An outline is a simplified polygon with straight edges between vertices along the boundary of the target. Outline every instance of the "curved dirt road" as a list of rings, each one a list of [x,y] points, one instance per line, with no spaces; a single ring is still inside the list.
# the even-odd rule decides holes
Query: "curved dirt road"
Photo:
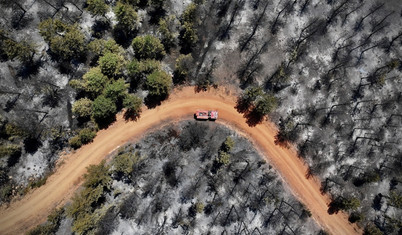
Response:
[[[53,208],[64,205],[71,197],[76,189],[80,186],[82,176],[86,171],[86,167],[91,164],[97,164],[111,152],[128,141],[142,137],[152,127],[174,120],[191,118],[194,111],[199,108],[206,109],[219,109],[219,122],[236,129],[248,137],[265,157],[278,171],[293,192],[307,207],[312,213],[313,217],[324,229],[332,234],[362,234],[360,230],[349,223],[345,214],[341,213],[331,215],[327,213],[329,197],[320,193],[320,187],[318,181],[305,178],[307,168],[297,156],[295,150],[282,148],[274,144],[274,137],[276,133],[275,127],[267,123],[251,127],[247,125],[243,116],[234,109],[235,103],[235,98],[226,92],[214,90],[195,94],[193,87],[187,87],[180,90],[176,90],[170,99],[157,108],[143,111],[140,119],[136,122],[127,122],[119,115],[116,122],[106,130],[100,131],[92,143],[81,148],[73,154],[64,157],[64,162],[48,180],[46,184],[27,195],[19,201],[13,203],[7,208],[0,208],[0,234],[20,234],[45,221],[48,214]]]

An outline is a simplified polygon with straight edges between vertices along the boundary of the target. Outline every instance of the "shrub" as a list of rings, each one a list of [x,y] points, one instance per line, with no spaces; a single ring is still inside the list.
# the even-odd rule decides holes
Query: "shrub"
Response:
[[[7,157],[5,156],[10,156],[12,157],[20,155],[22,150],[20,145],[14,144],[2,144],[4,145],[0,145],[0,158]]]
[[[81,147],[82,145],[82,144],[81,140],[79,136],[75,136],[73,137],[69,140],[69,144],[72,148],[77,149]]]
[[[92,106],[92,102],[90,99],[86,98],[82,98],[73,103],[72,112],[78,115],[78,117],[85,118],[89,117],[91,116]]]
[[[96,136],[96,132],[92,130],[89,128],[85,128],[81,130],[78,135],[71,138],[69,142],[70,146],[75,149],[77,149],[86,144],[92,142],[92,141]]]
[[[80,139],[82,144],[86,144],[92,142],[92,141],[96,136],[96,132],[88,128],[84,128],[86,129],[82,129],[79,133],[79,137]]]
[[[130,153],[124,153],[117,156],[115,158],[113,161],[113,169],[114,173],[123,175],[128,176],[132,173],[134,164],[138,161],[140,156],[139,155],[136,151],[134,154]]]

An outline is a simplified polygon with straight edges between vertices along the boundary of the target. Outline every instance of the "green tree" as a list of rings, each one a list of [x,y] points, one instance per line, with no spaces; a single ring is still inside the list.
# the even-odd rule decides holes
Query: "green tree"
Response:
[[[69,141],[70,146],[75,149],[77,149],[81,147],[83,145],[90,143],[96,136],[97,135],[96,132],[89,128],[85,128],[81,130],[80,131],[77,136],[72,137]]]
[[[180,33],[179,38],[181,42],[182,50],[186,52],[190,52],[192,47],[194,47],[198,40],[197,32],[196,27],[198,23],[197,21],[198,19],[198,4],[194,3],[192,3],[188,5],[186,9],[183,13],[181,19],[181,28],[182,28]]]
[[[72,109],[73,113],[77,114],[79,118],[87,118],[91,116],[92,106],[92,102],[90,99],[86,98],[82,98],[78,100],[72,105]]]
[[[100,57],[98,62],[102,73],[107,76],[111,78],[117,77],[117,76],[121,75],[122,69],[124,65],[124,60],[123,56],[109,52],[107,52],[101,57]]]
[[[40,235],[55,234],[57,231],[63,218],[64,210],[64,208],[60,208],[58,209],[54,209],[50,214],[47,219],[47,223],[39,225],[33,229],[28,232],[27,235]]]
[[[182,20],[181,18],[182,23],[186,22],[191,23],[196,23],[198,16],[197,14],[198,6],[196,3],[190,3],[185,10],[182,15]]]
[[[397,208],[402,209],[402,194],[397,192],[396,190],[391,190],[389,196],[388,203],[392,206]]]
[[[109,82],[109,81],[108,77],[104,75],[99,67],[94,67],[89,70],[83,77],[83,81],[84,81],[82,89],[92,98],[96,98],[97,96],[101,94],[104,89]]]
[[[88,47],[89,51],[97,56],[101,56],[104,55],[109,52],[110,53],[114,54],[123,55],[124,54],[124,50],[121,46],[117,44],[115,40],[111,39],[106,40],[102,39],[95,39],[88,44]]]
[[[233,139],[232,139],[229,135],[223,143],[221,147],[221,150],[228,153],[229,152],[231,151],[235,144]]]
[[[224,165],[228,165],[230,162],[230,154],[224,151],[220,150],[218,153],[218,155],[217,162]]]
[[[85,181],[83,185],[84,187],[89,188],[96,188],[99,186],[103,187],[105,189],[110,189],[111,184],[112,180],[110,176],[110,172],[109,171],[110,168],[106,163],[104,159],[99,165],[91,165],[87,167],[87,172],[84,176]]]
[[[6,157],[7,156],[11,157],[20,155],[22,150],[21,146],[16,144],[2,144],[4,145],[0,145],[0,158]]]
[[[93,141],[93,140],[96,136],[97,135],[96,132],[89,128],[85,128],[81,130],[80,129],[79,136],[82,144],[87,144]]]
[[[340,209],[347,210],[353,210],[358,208],[359,206],[360,208],[360,200],[354,197],[350,198],[343,198],[340,202]]]
[[[364,230],[364,235],[383,235],[383,234],[379,228],[377,228],[374,224],[370,224],[366,226]]]
[[[186,55],[180,55],[176,61],[175,67],[173,80],[175,84],[179,84],[185,81],[188,76],[190,69],[194,66],[193,63],[193,59],[190,53]]]
[[[165,54],[164,47],[158,38],[155,37],[151,35],[147,35],[143,36],[138,36],[132,41],[132,45],[135,55],[136,58],[140,60],[149,59],[158,59],[158,60],[162,59]]]
[[[116,16],[118,23],[116,27],[124,32],[126,32],[129,34],[133,32],[137,29],[139,23],[138,16],[134,8],[129,4],[123,3],[119,1],[116,5],[114,9],[114,12]]]
[[[40,33],[45,40],[49,45],[52,52],[57,55],[60,59],[64,60],[68,60],[81,57],[86,49],[85,44],[85,37],[83,33],[79,29],[79,24],[70,25],[66,24],[59,20],[48,19],[39,23],[39,29]]]
[[[105,16],[105,15],[107,12],[109,7],[108,6],[105,2],[105,0],[87,0],[87,10],[92,14],[90,15],[97,16]]]
[[[133,90],[135,90],[141,83],[146,76],[157,70],[160,70],[161,68],[160,62],[156,60],[151,60],[149,59],[141,61],[134,59],[127,65],[127,73],[130,80],[130,85]]]
[[[125,118],[128,119],[136,120],[140,115],[142,111],[142,99],[139,97],[135,95],[127,94],[123,101],[123,105],[126,109],[126,111],[124,115]]]
[[[110,99],[105,97],[106,96],[101,95],[96,98],[93,103],[92,108],[92,115],[96,122],[101,125],[107,125],[113,120],[114,120],[116,112],[116,107],[115,102]]]
[[[83,185],[85,189],[77,193],[76,193],[72,199],[71,205],[67,207],[67,214],[74,219],[73,223],[72,230],[78,234],[86,234],[90,233],[95,229],[98,222],[103,215],[102,210],[98,211],[94,211],[101,205],[100,199],[104,197],[105,191],[109,190],[112,180],[109,170],[109,166],[106,165],[104,160],[98,165],[91,165],[87,168],[87,172],[84,176],[85,181]]]
[[[180,38],[182,47],[186,49],[187,50],[186,52],[196,45],[196,44],[198,41],[198,37],[197,32],[195,28],[194,24],[188,22],[184,22],[184,24],[182,24],[182,30],[181,30],[179,38]]]
[[[263,94],[259,100],[258,99],[255,107],[255,111],[259,114],[262,115],[266,115],[272,112],[277,106],[277,100],[275,97],[275,96],[268,94],[264,94],[264,96]]]
[[[56,34],[60,33],[64,33],[64,32],[68,26],[60,20],[56,19],[56,20],[49,18],[45,20],[44,20],[39,23],[39,32],[40,34],[49,45],[50,45],[52,39]]]
[[[149,92],[149,95],[154,96],[158,96],[163,97],[169,95],[172,83],[172,79],[170,75],[163,71],[159,70],[152,72],[152,74],[148,75],[146,81],[145,86],[146,84],[146,88]]]
[[[134,154],[129,152],[130,153],[125,153],[117,155],[113,161],[113,169],[114,173],[123,175],[128,176],[132,173],[134,165],[139,159],[140,157],[137,151]]]
[[[161,64],[158,60],[152,59],[145,59],[147,60],[142,60],[140,63],[140,69],[141,73],[145,74],[146,75],[153,73],[153,72],[161,69]]]
[[[176,18],[173,14],[169,16],[164,18],[159,21],[159,24],[158,31],[161,35],[161,41],[164,46],[165,49],[169,52],[171,48],[175,47],[177,35],[174,32],[174,27],[176,24]]]
[[[33,58],[36,52],[36,46],[33,44],[29,42],[24,40],[19,42],[9,39],[5,39],[3,43],[3,49],[5,52],[8,58],[12,60],[16,58],[17,59],[22,62],[25,63],[32,61]]]
[[[83,145],[79,136],[78,135],[73,137],[69,140],[69,144],[73,149],[77,149],[79,148]]]
[[[27,131],[16,125],[11,123],[7,123],[6,125],[5,123],[5,130],[4,137],[8,138],[9,141],[15,141],[13,140],[24,138],[28,136],[29,135]]]
[[[251,87],[247,88],[244,92],[237,100],[236,107],[237,111],[241,113],[246,113],[250,111],[250,109],[254,108],[254,104],[256,99],[261,96],[263,95],[263,91],[261,87],[255,86],[257,87]]]
[[[255,101],[258,97],[262,96],[263,94],[262,88],[257,86],[258,87],[253,87],[247,88],[242,97],[245,100],[250,103],[251,102]]]
[[[103,95],[107,98],[108,98],[115,102],[116,104],[122,102],[122,100],[126,97],[126,93],[127,89],[124,79],[120,79],[116,81],[115,81],[112,83],[108,84],[105,88],[103,92]]]

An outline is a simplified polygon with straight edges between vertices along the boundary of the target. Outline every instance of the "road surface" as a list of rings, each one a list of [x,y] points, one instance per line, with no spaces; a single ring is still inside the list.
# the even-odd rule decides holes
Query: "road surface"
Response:
[[[0,234],[22,234],[37,225],[46,221],[47,215],[56,207],[63,206],[71,197],[82,182],[82,177],[88,165],[100,163],[105,157],[119,146],[124,145],[127,141],[139,139],[152,128],[173,121],[192,118],[195,109],[215,109],[219,111],[219,118],[217,122],[228,126],[238,131],[249,138],[270,164],[276,168],[285,182],[298,199],[310,210],[315,221],[324,229],[332,234],[362,234],[361,230],[348,222],[347,217],[344,213],[329,215],[327,211],[330,200],[328,195],[322,195],[320,191],[320,184],[315,178],[306,179],[307,166],[298,158],[295,149],[285,149],[274,144],[274,137],[277,131],[272,124],[266,123],[251,127],[247,125],[243,116],[235,110],[235,97],[227,91],[217,90],[195,93],[193,87],[187,87],[179,90],[175,90],[173,95],[160,106],[154,109],[144,110],[139,120],[126,122],[119,114],[116,122],[106,130],[100,130],[92,143],[84,146],[72,154],[63,156],[63,163],[59,166],[54,174],[49,177],[45,185],[31,192],[20,200],[12,203],[7,207],[0,208]]]

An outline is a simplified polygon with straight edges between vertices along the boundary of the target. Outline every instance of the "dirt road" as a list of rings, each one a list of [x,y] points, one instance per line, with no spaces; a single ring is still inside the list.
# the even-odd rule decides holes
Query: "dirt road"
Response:
[[[188,87],[181,90],[176,90],[170,99],[157,108],[144,111],[137,122],[127,122],[119,115],[116,122],[108,129],[100,131],[92,143],[83,147],[74,153],[64,157],[64,162],[48,180],[46,184],[27,195],[19,201],[13,203],[7,208],[0,208],[0,234],[20,234],[45,221],[48,214],[53,208],[64,205],[71,197],[80,184],[83,175],[86,171],[86,167],[91,164],[98,164],[111,152],[128,141],[141,138],[150,128],[174,120],[191,118],[195,110],[199,108],[206,109],[217,109],[219,113],[219,122],[238,130],[249,138],[270,163],[278,170],[281,176],[293,192],[307,207],[312,213],[314,219],[326,230],[332,234],[361,234],[362,232],[348,222],[347,216],[343,213],[331,215],[327,213],[329,197],[320,193],[320,187],[318,181],[304,177],[308,168],[297,158],[296,153],[293,149],[284,149],[274,144],[274,137],[276,133],[275,127],[267,123],[251,127],[247,125],[243,116],[234,109],[236,99],[227,92],[214,90],[195,94],[193,87]]]

